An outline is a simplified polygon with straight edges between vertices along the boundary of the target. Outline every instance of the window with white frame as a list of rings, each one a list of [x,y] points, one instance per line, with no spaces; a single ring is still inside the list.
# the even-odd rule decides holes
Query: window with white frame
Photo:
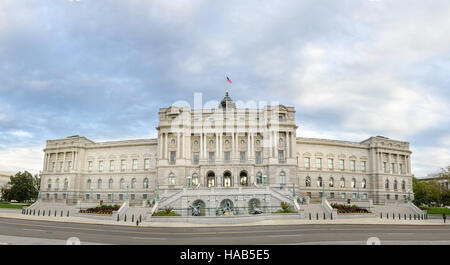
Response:
[[[316,167],[317,169],[321,169],[322,167],[322,158],[316,158]]]
[[[100,160],[99,162],[98,169],[100,172],[103,171],[103,160]]]
[[[137,170],[138,166],[138,160],[137,159],[133,159],[132,162],[132,170],[135,170],[133,171]]]
[[[306,169],[309,169],[310,167],[310,158],[309,157],[305,157],[304,160],[304,165]]]
[[[366,161],[361,161],[361,171],[366,171]]]
[[[340,159],[339,162],[339,166],[340,170],[344,170],[345,168],[345,163],[344,159]]]
[[[114,160],[110,160],[110,164],[109,167],[112,172],[115,168],[114,167]]]
[[[334,159],[330,158],[328,160],[328,169],[333,169],[333,160]]]
[[[127,160],[123,159],[121,161],[121,171],[125,171],[126,169],[126,161]]]
[[[93,167],[93,161],[88,161],[88,171],[92,171]]]
[[[144,158],[144,170],[148,170],[150,167],[150,159],[146,158],[145,160]]]
[[[355,162],[357,161],[353,160],[350,160],[350,167],[351,171],[356,171],[356,167]]]

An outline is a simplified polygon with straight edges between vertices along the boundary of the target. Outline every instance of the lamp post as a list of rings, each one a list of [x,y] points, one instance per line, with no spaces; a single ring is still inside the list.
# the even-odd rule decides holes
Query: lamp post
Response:
[[[129,200],[128,191],[129,186],[127,183],[126,190],[126,200],[128,201]]]
[[[359,200],[360,199],[359,188],[358,186],[357,191],[357,199]]]
[[[91,187],[90,194],[90,200],[93,200],[93,190]]]
[[[411,201],[410,193],[411,191],[409,188],[408,193],[408,201]]]
[[[292,195],[295,199],[295,183],[293,183],[293,191]]]
[[[266,175],[263,175],[263,186],[266,187],[267,177]]]

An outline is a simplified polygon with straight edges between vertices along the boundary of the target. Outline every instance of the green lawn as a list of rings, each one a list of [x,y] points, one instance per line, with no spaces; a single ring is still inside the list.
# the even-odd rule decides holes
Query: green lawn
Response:
[[[427,210],[427,213],[430,214],[437,214],[442,215],[444,212],[446,215],[450,215],[450,209],[442,207],[421,207],[422,210]]]
[[[23,207],[24,206],[28,206],[31,204],[23,203],[14,203],[4,202],[0,202],[0,208],[5,208],[22,209]]]

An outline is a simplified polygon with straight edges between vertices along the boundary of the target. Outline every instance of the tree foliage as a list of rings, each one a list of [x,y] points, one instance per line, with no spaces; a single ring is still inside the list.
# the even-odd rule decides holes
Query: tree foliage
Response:
[[[39,191],[40,185],[40,179],[37,175],[33,176],[27,171],[19,172],[13,176],[10,177],[10,181],[1,189],[2,199],[5,200],[10,201],[14,200],[20,202],[32,201],[37,199]]]
[[[413,177],[413,188],[414,194],[415,200],[414,198],[414,203],[418,205],[434,205],[438,206],[443,205],[450,205],[450,193],[449,189],[444,186],[439,185],[439,184],[436,180],[428,181],[420,181]],[[448,167],[442,170],[442,177],[450,177],[450,165]]]

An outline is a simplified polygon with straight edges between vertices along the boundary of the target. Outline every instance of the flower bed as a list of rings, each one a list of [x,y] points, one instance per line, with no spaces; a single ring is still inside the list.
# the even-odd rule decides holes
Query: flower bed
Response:
[[[361,208],[356,205],[347,205],[335,203],[331,203],[331,207],[335,209],[337,209],[337,213],[340,214],[346,214],[363,213],[372,213],[368,210],[363,208]]]
[[[85,210],[80,210],[79,213],[97,214],[106,215],[112,215],[113,211],[117,211],[120,209],[120,205],[103,205],[93,208],[89,208]]]
[[[179,214],[173,211],[173,208],[169,207],[168,207],[163,210],[157,211],[159,212],[155,212],[151,215],[154,216],[181,216],[181,214]]]

